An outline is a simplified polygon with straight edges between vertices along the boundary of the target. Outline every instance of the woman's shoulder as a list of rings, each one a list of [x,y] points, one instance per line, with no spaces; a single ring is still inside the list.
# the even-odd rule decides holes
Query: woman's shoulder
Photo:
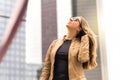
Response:
[[[56,43],[58,39],[54,39],[51,44],[52,44]]]
[[[88,34],[86,34],[82,36],[81,40],[85,40],[90,38],[89,37]]]
[[[84,34],[86,35],[83,35],[83,37],[88,37],[88,34]]]
[[[55,42],[63,40],[64,39],[60,39],[58,38],[56,39],[55,39],[51,42]]]
[[[63,39],[55,39],[51,42],[51,46],[54,46],[56,43],[61,41]]]
[[[56,43],[57,41],[61,41],[63,39],[54,39],[52,42],[52,44]]]

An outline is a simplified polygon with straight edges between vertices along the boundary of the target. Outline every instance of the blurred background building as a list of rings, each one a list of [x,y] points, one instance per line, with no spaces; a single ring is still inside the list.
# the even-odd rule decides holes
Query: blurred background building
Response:
[[[51,42],[55,39],[60,38],[66,33],[65,26],[67,22],[71,16],[83,16],[88,22],[91,28],[95,33],[97,36],[98,41],[99,39],[98,25],[97,8],[97,4],[96,0],[39,0],[32,0],[30,1],[35,1],[40,3],[40,6],[36,8],[33,8],[34,9],[33,12],[27,14],[31,14],[27,17],[31,16],[35,17],[34,13],[39,13],[40,12],[39,18],[38,16],[40,22],[38,22],[39,26],[36,26],[37,24],[29,26],[30,27],[26,26],[26,22],[27,20],[26,15],[23,19],[20,26],[21,26],[18,31],[9,48],[6,55],[5,56],[3,61],[0,65],[0,80],[38,80],[39,76],[41,72],[42,62],[44,60],[46,53],[47,50]],[[3,35],[12,12],[17,0],[0,0],[0,42],[1,40]],[[97,58],[98,66],[96,69],[89,71],[85,71],[86,76],[88,79],[89,80],[103,80],[102,77],[102,73],[101,60],[99,46],[99,41],[98,43],[98,48],[97,53],[98,57]],[[30,46],[33,46],[37,40],[39,40],[38,43],[39,46],[36,48],[39,49],[37,53],[28,53],[32,50],[27,47],[29,45],[30,47],[29,43],[25,43],[28,42],[34,43]],[[38,29],[41,29],[41,32],[38,32],[38,35],[39,39],[37,39],[37,38],[31,41],[29,41],[33,34],[34,37],[35,31],[37,32]],[[32,54],[39,54],[43,56],[29,56]],[[41,60],[36,62],[34,60],[38,58],[42,59]],[[29,28],[34,29],[33,32],[30,32],[29,29]],[[37,18],[36,21],[33,17],[33,21],[37,22]],[[33,47],[33,51],[37,49]],[[34,11],[36,9],[38,10],[36,12]],[[29,32],[31,33],[30,35],[28,34]],[[29,7],[28,10],[30,10]],[[29,50],[29,52],[26,51]],[[40,53],[39,51],[40,49]]]
[[[12,42],[12,43],[9,48],[6,55],[0,65],[0,80],[37,80],[37,68],[41,65],[31,64],[26,64],[25,57],[25,36],[26,32],[25,30],[26,26],[25,28],[26,19],[24,17],[23,20],[21,22],[20,28],[17,33],[15,37]],[[0,0],[0,42],[1,40],[4,35],[5,30],[8,22],[10,18],[12,12],[15,7],[15,5],[17,0]]]

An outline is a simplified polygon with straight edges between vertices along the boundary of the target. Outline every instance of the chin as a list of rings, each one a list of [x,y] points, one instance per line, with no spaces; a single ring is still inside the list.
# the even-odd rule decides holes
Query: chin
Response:
[[[66,28],[67,27],[70,25],[66,24]]]

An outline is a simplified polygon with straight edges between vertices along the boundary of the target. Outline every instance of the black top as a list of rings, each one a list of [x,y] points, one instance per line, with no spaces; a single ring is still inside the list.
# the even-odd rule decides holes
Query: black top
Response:
[[[54,71],[54,76],[53,80],[69,80],[68,73],[68,53],[71,42],[71,40],[68,40],[64,41],[64,43],[58,48],[55,58]]]

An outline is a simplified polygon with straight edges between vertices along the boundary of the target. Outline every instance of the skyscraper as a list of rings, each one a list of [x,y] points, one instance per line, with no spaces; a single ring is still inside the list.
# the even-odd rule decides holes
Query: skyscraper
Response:
[[[17,32],[17,33],[14,38],[11,45],[10,45],[6,55],[5,56],[3,60],[0,64],[0,80],[37,80],[37,69],[38,69],[40,65],[30,64],[31,65],[27,64],[26,65],[25,56],[25,36],[26,32],[25,31],[25,26],[26,20],[24,17],[23,20],[22,19],[20,27]],[[0,42],[1,40],[4,35],[5,30],[9,20],[12,12],[15,6],[17,0],[0,0]]]

